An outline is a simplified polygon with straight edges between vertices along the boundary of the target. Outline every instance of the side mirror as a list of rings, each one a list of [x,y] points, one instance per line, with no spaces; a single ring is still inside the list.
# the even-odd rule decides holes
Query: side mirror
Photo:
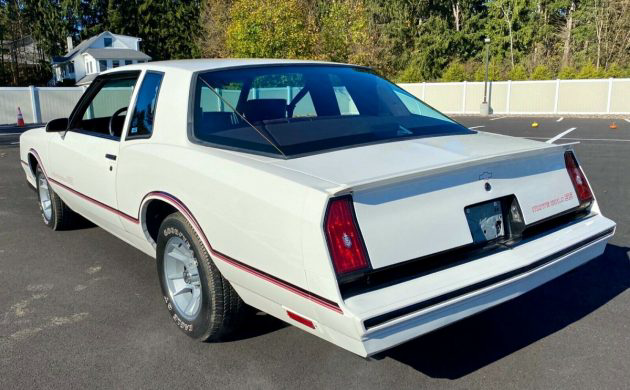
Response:
[[[59,119],[55,119],[48,122],[45,129],[46,132],[57,132],[66,131],[68,127],[69,122],[68,118],[57,118]]]

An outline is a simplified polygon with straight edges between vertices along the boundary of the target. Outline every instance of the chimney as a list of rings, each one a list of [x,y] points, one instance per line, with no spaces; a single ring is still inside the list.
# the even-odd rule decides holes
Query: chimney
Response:
[[[67,38],[67,51],[69,52],[73,49],[73,45],[72,38],[73,37],[69,36]]]

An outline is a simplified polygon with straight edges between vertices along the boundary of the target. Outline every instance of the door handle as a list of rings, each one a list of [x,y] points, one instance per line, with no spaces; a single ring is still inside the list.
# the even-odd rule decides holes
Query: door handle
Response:
[[[117,157],[116,155],[110,154],[105,154],[105,158],[115,161]]]

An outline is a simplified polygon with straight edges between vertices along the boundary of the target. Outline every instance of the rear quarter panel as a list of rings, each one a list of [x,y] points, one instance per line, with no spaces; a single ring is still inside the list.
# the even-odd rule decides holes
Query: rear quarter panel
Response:
[[[303,288],[308,289],[303,262],[302,232],[303,212],[305,201],[313,190],[297,183],[289,177],[279,176],[268,170],[273,168],[253,160],[248,164],[244,164],[242,158],[234,157],[232,153],[192,144],[185,146],[155,144],[147,143],[126,146],[119,155],[117,184],[119,209],[130,216],[138,215],[144,196],[154,191],[165,192],[179,199],[191,212],[198,221],[212,248],[239,261]],[[127,222],[124,227],[139,237],[145,237],[140,225]],[[224,263],[217,261],[218,268],[227,275],[233,275]],[[288,175],[297,174],[286,171]]]

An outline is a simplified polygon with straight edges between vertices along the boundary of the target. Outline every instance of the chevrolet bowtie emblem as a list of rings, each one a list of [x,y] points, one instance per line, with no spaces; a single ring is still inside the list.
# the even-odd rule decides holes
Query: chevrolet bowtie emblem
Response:
[[[483,172],[483,173],[479,175],[479,180],[487,180],[491,178],[492,178],[492,172]]]

